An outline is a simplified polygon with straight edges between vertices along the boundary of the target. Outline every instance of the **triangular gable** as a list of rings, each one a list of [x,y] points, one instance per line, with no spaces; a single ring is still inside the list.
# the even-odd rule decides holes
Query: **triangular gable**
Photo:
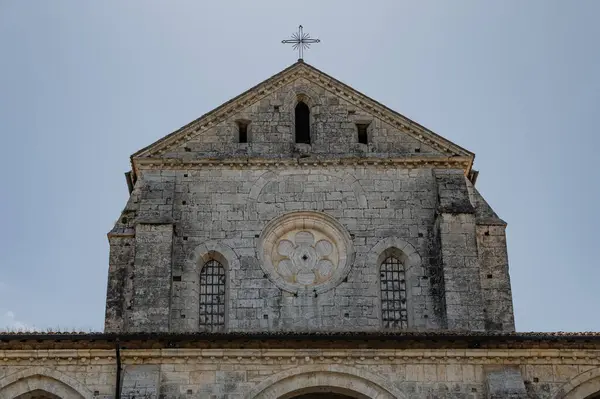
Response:
[[[279,88],[301,77],[334,93],[340,97],[409,135],[421,143],[433,147],[450,156],[470,158],[472,163],[474,154],[374,100],[312,66],[301,61],[298,62],[218,107],[174,132],[162,138],[132,155],[132,159],[137,158],[152,158],[159,157],[174,148],[191,139],[272,93]]]

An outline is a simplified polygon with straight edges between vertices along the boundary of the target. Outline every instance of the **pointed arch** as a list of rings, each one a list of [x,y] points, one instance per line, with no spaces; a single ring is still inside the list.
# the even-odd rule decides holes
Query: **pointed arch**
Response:
[[[0,398],[15,398],[26,393],[38,390],[43,391],[61,398],[86,399],[93,399],[93,392],[84,385],[73,378],[66,375],[54,369],[43,367],[32,367],[9,375],[0,380]]]
[[[226,331],[231,318],[232,307],[228,306],[231,283],[231,271],[241,269],[238,256],[233,249],[222,242],[215,240],[211,240],[197,246],[188,256],[186,260],[184,278],[195,297],[189,301],[188,305],[196,301],[196,312],[189,316],[195,326],[194,330],[211,331]],[[219,315],[213,315],[215,311]]]
[[[576,376],[563,385],[552,399],[584,399],[596,397],[592,395],[600,394],[600,367],[598,367],[584,372]]]
[[[244,399],[269,399],[288,398],[292,394],[310,393],[312,389],[316,389],[326,387],[331,389],[335,392],[353,396],[358,399],[368,398],[385,399],[405,399],[404,394],[397,389],[387,380],[370,372],[343,365],[308,365],[286,370],[271,376],[254,387],[247,393]]]

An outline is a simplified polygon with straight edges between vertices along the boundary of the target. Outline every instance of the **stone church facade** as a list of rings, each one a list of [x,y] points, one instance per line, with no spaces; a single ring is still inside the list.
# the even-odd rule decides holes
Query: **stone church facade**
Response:
[[[132,171],[126,174],[130,198],[109,236],[110,249],[104,334],[0,334],[0,398],[208,398],[212,399],[295,398],[589,398],[600,397],[600,335],[596,333],[515,333],[504,223],[475,188],[478,173],[473,169],[474,154],[395,112],[302,61],[295,64],[132,156]]]

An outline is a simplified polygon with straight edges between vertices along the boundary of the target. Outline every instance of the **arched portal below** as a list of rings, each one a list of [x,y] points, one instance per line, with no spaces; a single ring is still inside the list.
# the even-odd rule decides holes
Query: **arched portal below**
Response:
[[[345,394],[327,393],[310,393],[306,394],[302,394],[298,396],[294,396],[293,399],[354,399],[350,396],[344,395]]]
[[[292,391],[282,395],[277,399],[370,399],[370,397],[346,388],[329,386],[313,386]]]
[[[63,399],[56,395],[40,389],[38,389],[20,395],[14,399]]]

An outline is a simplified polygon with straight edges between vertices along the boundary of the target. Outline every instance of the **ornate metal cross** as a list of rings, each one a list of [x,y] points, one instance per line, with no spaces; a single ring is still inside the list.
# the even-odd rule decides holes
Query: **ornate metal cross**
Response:
[[[300,24],[298,31],[292,35],[292,39],[284,40],[281,42],[285,44],[293,43],[293,50],[298,50],[299,56],[299,60],[303,60],[303,53],[304,49],[308,49],[312,43],[320,43],[320,40],[311,38],[309,34],[303,32],[303,28]]]

